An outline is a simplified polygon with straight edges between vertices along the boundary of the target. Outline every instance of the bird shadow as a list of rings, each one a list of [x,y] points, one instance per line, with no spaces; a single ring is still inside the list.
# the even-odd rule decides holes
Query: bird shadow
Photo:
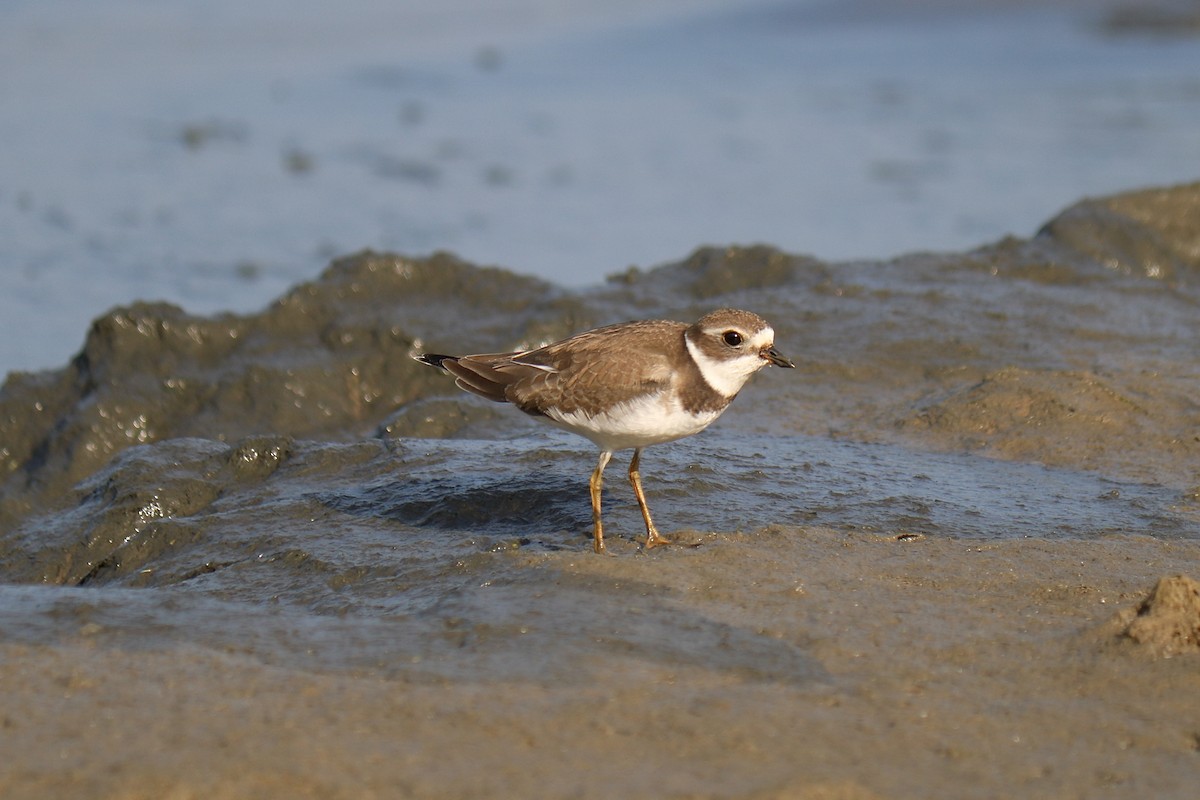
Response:
[[[483,480],[477,475],[448,475],[432,478],[405,477],[316,495],[320,503],[330,509],[357,517],[385,519],[413,527],[498,534],[524,534],[532,531],[564,530],[583,531],[591,526],[590,509],[585,488],[581,490],[578,481],[561,476],[523,477]]]

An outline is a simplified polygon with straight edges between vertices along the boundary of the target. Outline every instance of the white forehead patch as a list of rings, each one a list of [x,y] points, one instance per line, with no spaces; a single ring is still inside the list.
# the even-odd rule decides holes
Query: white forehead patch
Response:
[[[773,345],[774,339],[774,331],[770,326],[764,328],[752,337],[750,343],[750,347],[756,352],[760,351],[764,348]]]

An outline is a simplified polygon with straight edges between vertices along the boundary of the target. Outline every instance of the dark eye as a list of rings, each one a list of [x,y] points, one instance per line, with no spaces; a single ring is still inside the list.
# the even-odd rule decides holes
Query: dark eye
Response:
[[[730,331],[723,333],[723,339],[726,344],[732,347],[737,347],[742,344],[743,338],[741,334],[736,331]]]

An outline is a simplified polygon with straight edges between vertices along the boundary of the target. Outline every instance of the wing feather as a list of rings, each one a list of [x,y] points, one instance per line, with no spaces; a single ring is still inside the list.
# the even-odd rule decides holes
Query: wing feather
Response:
[[[611,326],[586,332],[542,348],[515,356],[514,361],[527,365],[548,368],[543,375],[528,374],[508,388],[509,400],[528,413],[544,414],[550,407],[567,414],[577,411],[596,413],[595,404],[611,398],[615,387],[634,387],[639,391],[651,392],[669,387],[673,378],[672,359],[686,354],[681,323],[652,321]]]
[[[460,388],[496,402],[510,402],[528,414],[543,415],[551,408],[567,414],[577,411],[596,413],[595,404],[611,399],[614,386],[650,393],[670,387],[675,374],[671,363],[687,356],[683,335],[685,324],[665,321],[646,321],[598,328],[534,350],[460,356],[434,356],[418,357],[422,362],[441,367],[454,376]]]

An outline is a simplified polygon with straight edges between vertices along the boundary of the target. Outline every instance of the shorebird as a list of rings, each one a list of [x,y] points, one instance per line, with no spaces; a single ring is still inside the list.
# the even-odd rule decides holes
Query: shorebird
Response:
[[[628,475],[646,525],[646,549],[671,543],[656,530],[645,498],[639,470],[643,448],[699,433],[719,417],[753,374],[767,365],[795,368],[774,346],[774,331],[766,321],[750,311],[719,308],[691,324],[660,320],[626,322],[590,330],[534,350],[455,356],[428,353],[413,355],[416,360],[452,374],[458,387],[493,401],[510,403],[522,411],[591,440],[602,451],[589,482],[594,524],[594,548],[597,553],[605,552],[601,505],[602,475],[615,450],[634,449]]]

